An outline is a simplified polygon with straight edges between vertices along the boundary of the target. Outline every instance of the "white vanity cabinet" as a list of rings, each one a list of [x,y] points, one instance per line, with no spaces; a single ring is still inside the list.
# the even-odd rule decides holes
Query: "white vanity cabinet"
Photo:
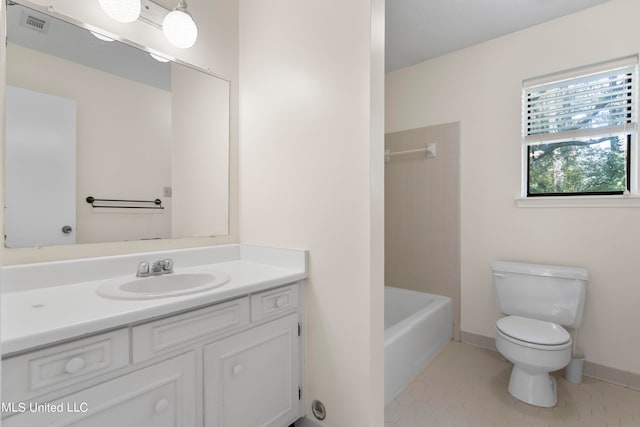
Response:
[[[2,427],[78,426],[97,427],[107,426],[130,427],[287,427],[304,414],[301,398],[302,372],[301,353],[302,284],[298,282],[286,285],[134,324],[124,325],[116,330],[93,335],[12,356],[3,360],[2,392],[3,403]]]
[[[204,411],[205,427],[222,427],[226,426],[243,427],[285,427],[291,423],[299,412],[300,382],[298,332],[298,316],[293,314],[211,344],[204,346]]]
[[[195,425],[196,405],[195,355],[194,351],[169,359],[53,401],[34,401],[27,403],[22,413],[1,420],[4,427],[84,426],[91,427],[138,427],[143,426],[166,427],[183,427]]]

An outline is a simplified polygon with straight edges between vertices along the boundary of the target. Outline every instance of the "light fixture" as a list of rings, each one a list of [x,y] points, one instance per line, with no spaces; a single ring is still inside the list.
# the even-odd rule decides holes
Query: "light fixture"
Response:
[[[186,0],[180,0],[176,8],[172,11],[168,13],[164,19],[162,26],[164,35],[173,46],[180,48],[189,48],[193,46],[197,38],[198,32],[197,27],[191,15],[187,10]]]
[[[192,47],[196,42],[198,34],[198,28],[191,14],[187,9],[187,4],[186,0],[178,0],[178,4],[174,9],[170,11],[160,4],[155,2],[159,0],[146,0],[143,9],[142,4],[142,0],[98,0],[101,7],[109,17],[119,22],[124,23],[133,22],[137,20],[151,25],[157,28],[161,28],[167,40],[175,47],[184,49]]]
[[[128,23],[137,20],[140,14],[141,8],[141,0],[98,0],[101,7],[110,18],[122,23]]]

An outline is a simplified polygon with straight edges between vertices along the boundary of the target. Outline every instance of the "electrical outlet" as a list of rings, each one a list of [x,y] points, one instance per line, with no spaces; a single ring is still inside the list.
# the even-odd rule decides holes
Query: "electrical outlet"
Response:
[[[172,187],[164,187],[163,195],[168,198],[172,197]]]

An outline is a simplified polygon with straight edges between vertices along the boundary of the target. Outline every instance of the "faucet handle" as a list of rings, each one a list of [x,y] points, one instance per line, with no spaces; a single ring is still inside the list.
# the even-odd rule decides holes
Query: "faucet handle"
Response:
[[[166,273],[170,273],[173,272],[173,261],[171,258],[167,258],[167,259],[162,260],[162,271]]]
[[[144,261],[143,261],[139,263],[136,276],[139,277],[143,277],[148,276],[150,272],[149,271],[150,267],[148,262]]]

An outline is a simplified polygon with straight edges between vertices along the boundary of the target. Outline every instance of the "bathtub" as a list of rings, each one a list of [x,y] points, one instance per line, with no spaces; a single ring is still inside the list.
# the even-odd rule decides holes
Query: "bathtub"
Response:
[[[386,286],[384,297],[384,323],[385,327],[384,340],[384,355],[385,405],[391,402],[395,397],[439,352],[450,340],[452,335],[452,300],[448,297]]]

